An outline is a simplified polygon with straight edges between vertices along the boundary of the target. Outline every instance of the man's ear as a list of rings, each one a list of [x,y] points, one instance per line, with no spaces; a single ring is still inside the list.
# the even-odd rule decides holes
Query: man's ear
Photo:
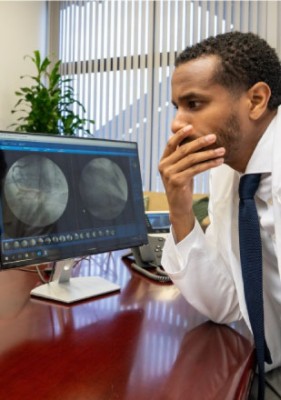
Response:
[[[249,117],[254,120],[256,120],[260,118],[264,113],[267,109],[268,104],[271,94],[271,90],[269,86],[264,82],[258,82],[252,86],[248,91],[247,93],[249,102]]]

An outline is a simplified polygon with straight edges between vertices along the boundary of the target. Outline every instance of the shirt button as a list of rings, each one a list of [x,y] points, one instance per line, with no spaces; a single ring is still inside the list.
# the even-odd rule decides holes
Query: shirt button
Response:
[[[267,201],[268,205],[272,206],[273,202],[272,198],[271,198]]]

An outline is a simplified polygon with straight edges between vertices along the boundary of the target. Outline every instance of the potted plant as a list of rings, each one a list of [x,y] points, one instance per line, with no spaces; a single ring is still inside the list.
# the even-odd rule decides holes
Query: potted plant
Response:
[[[86,123],[94,124],[94,120],[81,118],[79,114],[74,113],[73,106],[78,106],[84,115],[85,111],[84,107],[74,96],[74,90],[71,84],[72,80],[68,78],[62,78],[60,71],[61,60],[59,60],[51,67],[51,60],[46,56],[42,61],[40,53],[37,49],[32,56],[27,56],[34,64],[36,68],[36,76],[21,76],[22,79],[27,77],[33,81],[31,85],[22,87],[15,93],[19,98],[11,113],[21,113],[16,123],[11,124],[10,127],[14,127],[16,131],[36,133],[46,133],[66,135],[76,135],[80,130],[87,134],[91,134],[90,130],[84,128]]]

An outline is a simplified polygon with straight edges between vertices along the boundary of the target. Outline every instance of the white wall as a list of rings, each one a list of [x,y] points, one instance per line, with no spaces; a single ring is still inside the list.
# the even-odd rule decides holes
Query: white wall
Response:
[[[4,1],[0,0],[0,130],[4,130],[17,118],[11,112],[18,98],[13,94],[22,86],[29,86],[30,80],[20,79],[21,75],[31,74],[35,73],[32,63],[26,59],[24,61],[24,55],[32,55],[33,50],[39,50],[43,56],[46,56],[47,42],[47,8],[46,1]]]

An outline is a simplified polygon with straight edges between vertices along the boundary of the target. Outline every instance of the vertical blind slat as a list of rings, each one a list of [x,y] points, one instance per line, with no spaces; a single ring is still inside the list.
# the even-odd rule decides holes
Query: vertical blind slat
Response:
[[[247,32],[249,28],[249,3],[248,1],[244,1],[241,6],[241,14],[240,12],[241,18],[241,31],[243,32]]]
[[[132,51],[133,57],[133,69],[132,73],[133,77],[132,82],[135,83],[131,85],[132,89],[132,102],[133,106],[132,111],[132,125],[131,123],[132,134],[129,140],[137,141],[138,131],[138,127],[137,123],[138,119],[138,102],[137,98],[138,96],[139,82],[138,75],[139,71],[138,66],[139,42],[139,15],[141,18],[141,14],[139,8],[139,3],[134,1],[134,28],[133,35],[134,35],[132,43],[133,45]]]
[[[209,36],[213,36],[214,34],[214,19],[215,11],[214,7],[215,5],[213,1],[210,1],[209,12]]]
[[[89,32],[88,39],[88,48],[85,49],[85,64],[87,65],[88,62],[88,73],[86,70],[85,74],[87,78],[87,82],[86,84],[88,88],[87,93],[88,97],[88,101],[84,104],[87,104],[86,109],[88,110],[89,116],[90,118],[94,118],[92,116],[94,105],[93,99],[93,95],[94,91],[93,92],[92,87],[94,87],[93,74],[91,73],[93,66],[93,55],[92,51],[93,45],[93,27],[92,18],[91,18],[93,14],[93,3],[89,1],[88,5],[87,20]],[[90,125],[88,124],[87,128],[90,130]]]
[[[125,25],[127,30],[127,34],[126,59],[126,74],[124,82],[125,104],[125,109],[126,109],[131,106],[130,105],[130,91],[131,87],[130,82],[131,74],[131,70],[130,66],[131,60],[130,52],[131,48],[132,30],[132,7],[134,3],[132,2],[128,2],[127,4],[126,2],[127,14],[127,18],[125,22]],[[125,138],[126,140],[130,140],[129,136],[130,128],[130,112],[126,113],[125,114],[125,123],[124,132]]]
[[[146,129],[146,125],[145,121],[146,115],[145,101],[140,99],[145,99],[145,90],[147,75],[146,73],[147,69],[145,65],[145,60],[147,37],[149,16],[148,18],[148,1],[144,1],[140,3],[141,7],[141,14],[142,18],[140,23],[142,28],[141,30],[140,45],[140,80],[139,84],[140,88],[139,113],[139,121],[138,119],[139,126],[138,143],[138,147],[140,158],[142,168],[145,164],[145,159],[143,158],[145,153]]]
[[[116,93],[116,97],[118,97],[119,101],[119,106],[120,112],[118,122],[118,130],[120,136],[120,132],[123,138],[123,115],[124,105],[123,101],[124,97],[124,91],[123,82],[125,81],[124,76],[124,59],[125,59],[124,55],[125,41],[124,43],[125,31],[125,20],[124,22],[125,14],[125,8],[126,6],[124,1],[121,1],[119,5],[120,9],[120,11],[119,15],[121,23],[120,27],[119,40],[120,45],[119,50],[120,50],[119,63],[119,74],[120,78],[119,83],[119,93]]]
[[[153,111],[152,120],[153,125],[152,146],[153,152],[157,152],[159,141],[159,132],[160,128],[159,125],[160,97],[161,85],[158,84],[161,72],[160,67],[160,52],[163,48],[162,45],[162,41],[163,27],[160,26],[154,31],[155,45],[160,51],[154,52],[153,58],[154,62],[154,66],[153,87],[153,103],[152,107]],[[153,188],[157,186],[156,170],[157,166],[155,163],[151,165],[151,184]],[[160,21],[162,13],[162,2],[155,2],[155,13],[156,21]]]
[[[105,121],[110,121],[110,115],[112,111],[112,102],[113,100],[110,91],[110,78],[111,70],[110,72],[111,66],[108,57],[109,54],[111,54],[111,45],[113,40],[112,33],[114,30],[114,21],[112,17],[112,12],[111,12],[113,5],[111,1],[105,2],[106,13],[104,23],[105,27],[108,20],[108,28],[111,27],[107,31],[107,35],[104,35],[104,47],[107,49],[105,55],[104,53],[104,58],[107,60],[106,65],[104,77],[105,77],[106,87],[104,91],[105,96],[104,109],[104,113],[105,119],[104,117],[105,136],[111,139],[111,132],[110,125]],[[108,37],[107,42],[106,41],[106,36]]]
[[[205,39],[207,36],[207,10],[208,2],[206,1],[201,1],[201,19],[200,24],[201,28],[200,33],[200,40]]]
[[[223,2],[218,2],[217,7],[217,33],[221,33],[225,30],[223,25],[224,17],[224,12],[225,2],[221,1]]]
[[[105,120],[104,118],[105,108],[107,101],[105,93],[106,87],[106,82],[105,77],[106,79],[105,68],[105,48],[106,50],[105,44],[106,46],[105,37],[108,36],[103,33],[105,32],[100,31],[99,36],[99,42],[100,50],[99,48],[100,56],[100,76],[99,80],[100,94],[99,99],[101,111],[100,109],[100,125],[103,127]],[[102,2],[101,5],[101,18],[103,27],[105,23],[105,19],[106,7],[108,3],[108,2]]]
[[[229,2],[225,2],[225,27],[226,31],[229,31],[231,29],[232,19],[232,13],[233,1],[227,1]]]
[[[154,98],[151,89],[153,86],[154,70],[153,66],[154,44],[153,40],[149,40],[147,45],[148,47],[147,72],[147,79],[148,91],[151,90],[151,95],[146,94],[146,125],[147,129],[144,133],[145,141],[145,146],[144,153],[142,158],[144,167],[143,166],[143,170],[144,188],[151,188],[153,187],[151,183],[152,155],[153,150],[149,154],[148,149],[153,149],[153,145],[152,139],[154,135],[154,131],[152,123],[153,121],[152,117],[153,111]],[[149,38],[154,37],[155,23],[154,15],[155,7],[155,3],[151,1],[148,1],[149,14],[148,35]]]
[[[257,32],[258,30],[258,2],[250,2],[249,17],[249,25],[250,31]]]
[[[115,112],[119,109],[118,104],[118,97],[116,94],[120,92],[120,77],[118,74],[117,56],[118,40],[118,30],[120,27],[120,17],[118,17],[120,9],[120,1],[116,1],[112,4],[113,8],[112,19],[115,21],[113,33],[113,69],[111,87],[110,95],[112,99],[113,103],[112,118],[112,131],[110,134],[109,138],[114,139],[117,128],[117,121],[115,117]]]

